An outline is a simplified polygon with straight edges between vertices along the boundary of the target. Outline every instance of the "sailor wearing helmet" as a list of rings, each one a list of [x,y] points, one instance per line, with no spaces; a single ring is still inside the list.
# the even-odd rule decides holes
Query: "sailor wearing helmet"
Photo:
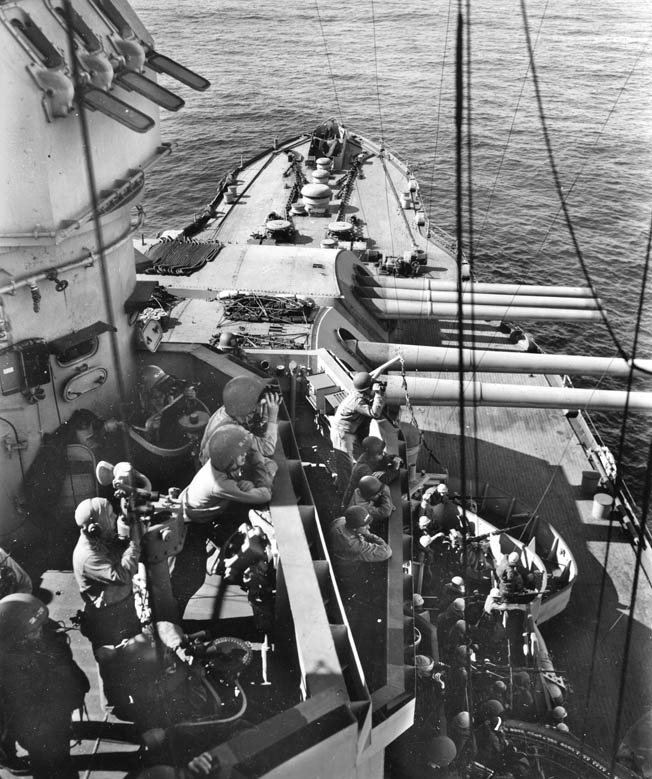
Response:
[[[82,706],[89,684],[85,675],[74,661],[65,634],[56,631],[56,624],[50,621],[47,608],[34,596],[23,593],[15,593],[0,599],[0,718],[9,723],[11,734],[28,753],[30,766],[20,765],[26,760],[5,754],[4,764],[14,773],[29,773],[36,779],[75,779],[78,775],[70,758],[70,735],[71,713]]]
[[[388,485],[384,483],[373,475],[363,476],[354,492],[350,501],[350,506],[361,506],[366,510],[377,529],[386,530],[388,520],[395,508]]]
[[[430,655],[417,654],[414,661],[416,670],[416,691],[414,725],[418,727],[430,726],[435,730],[439,728],[440,720],[443,715],[443,696],[445,685],[442,674],[444,666],[440,664],[436,665],[435,660]]]
[[[344,515],[333,520],[329,528],[329,545],[333,567],[352,631],[357,638],[371,633],[377,626],[381,610],[377,590],[373,585],[374,563],[382,563],[391,557],[392,549],[384,540],[369,530],[370,518],[366,510],[361,506],[352,506],[346,509]],[[365,641],[363,646],[359,645],[359,650],[366,653],[363,663],[370,659],[371,641]]]
[[[209,419],[200,444],[199,461],[203,466],[209,459],[210,455],[209,449],[210,443],[216,431],[226,425],[238,425],[251,433],[251,448],[267,458],[274,458],[277,440],[277,425],[280,402],[280,393],[259,377],[251,375],[233,377],[225,384],[223,392],[223,404]]]
[[[216,347],[216,351],[221,354],[231,355],[240,359],[246,359],[246,354],[242,347],[242,338],[231,331],[225,330],[220,335]]]
[[[504,765],[506,753],[508,749],[508,743],[504,732],[502,716],[504,712],[504,707],[498,700],[490,699],[484,705],[485,720],[476,732],[479,761],[493,770],[500,770]]]
[[[272,482],[277,470],[276,462],[265,458],[251,447],[253,436],[240,425],[229,424],[219,427],[209,441],[209,460],[202,466],[181,496],[187,521],[200,523],[218,520],[230,508],[229,514],[234,514],[235,504],[240,504],[248,508],[252,505],[266,504],[270,501]]]
[[[82,631],[90,640],[94,649],[105,644],[116,644],[139,633],[142,626],[135,607],[133,588],[133,577],[137,573],[140,554],[141,527],[139,523],[121,524],[128,534],[128,542],[121,541],[117,517],[110,502],[106,498],[97,498],[84,499],[75,510],[75,521],[80,530],[80,536],[73,553],[73,570],[85,605]]]
[[[375,436],[367,436],[362,441],[361,445],[362,453],[353,467],[350,479],[342,498],[342,506],[344,510],[350,504],[353,493],[362,478],[366,476],[373,476],[386,484],[390,484],[398,478],[400,466],[402,462],[400,457],[392,456],[385,452],[386,446],[384,440]]]
[[[366,371],[356,373],[353,377],[353,389],[340,403],[331,422],[331,441],[334,449],[345,452],[355,461],[357,454],[358,436],[365,423],[372,419],[379,419],[382,415],[385,404],[384,392],[379,384],[374,383],[372,376]]]

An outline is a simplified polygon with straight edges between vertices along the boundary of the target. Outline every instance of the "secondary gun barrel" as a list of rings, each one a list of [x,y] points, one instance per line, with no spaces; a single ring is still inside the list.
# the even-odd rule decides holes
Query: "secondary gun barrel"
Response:
[[[602,305],[600,300],[590,297],[568,297],[536,295],[521,295],[517,293],[501,294],[493,293],[461,292],[461,302],[456,291],[445,291],[425,289],[411,289],[382,287],[378,288],[363,286],[357,288],[357,293],[363,298],[399,301],[412,301],[422,303],[448,303],[456,305],[460,302],[465,306],[510,306],[548,308],[563,308],[579,310],[596,310]]]
[[[574,388],[500,384],[468,380],[463,383],[462,401],[465,405],[524,408],[537,408],[622,410],[626,407],[631,411],[652,412],[652,392],[633,392]],[[439,379],[405,376],[388,376],[383,379],[387,384],[385,392],[387,402],[396,405],[404,404],[407,400],[414,406],[457,406],[460,402],[460,388],[458,380]]]
[[[625,360],[618,357],[603,357],[579,355],[563,355],[532,353],[518,351],[474,349],[451,347],[423,346],[352,340],[345,341],[347,348],[369,364],[386,364],[393,358],[397,361],[396,371],[400,368],[407,371],[459,371],[461,367],[465,372],[524,373],[627,376],[633,370],[652,372],[652,359]]]
[[[463,320],[527,320],[600,321],[601,315],[600,310],[581,310],[565,308],[544,308],[532,306],[512,305],[491,305],[487,306],[468,304],[463,304],[461,312]],[[361,302],[380,320],[421,319],[441,319],[454,320],[458,318],[459,312],[457,304],[426,301],[376,299],[361,297]]]

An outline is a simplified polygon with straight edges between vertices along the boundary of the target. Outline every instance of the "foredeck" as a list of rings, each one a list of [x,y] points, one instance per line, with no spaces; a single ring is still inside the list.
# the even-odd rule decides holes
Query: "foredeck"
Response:
[[[292,245],[318,248],[323,240],[329,237],[329,224],[334,222],[339,214],[340,220],[357,219],[361,233],[355,241],[356,248],[377,250],[386,255],[399,256],[414,247],[426,249],[430,263],[440,277],[454,278],[455,266],[450,255],[437,244],[426,238],[424,227],[417,224],[416,209],[420,202],[418,193],[413,194],[411,208],[402,208],[401,195],[407,191],[410,181],[402,162],[376,145],[367,142],[366,147],[372,152],[364,162],[347,197],[341,198],[343,180],[349,168],[332,171],[328,182],[333,194],[327,209],[303,214],[291,213],[291,219],[296,232]],[[288,150],[301,159],[305,181],[309,182],[314,166],[308,167],[305,162],[310,146],[310,136],[303,136],[260,157],[234,172],[230,180],[238,192],[230,204],[224,196],[216,205],[216,213],[197,237],[201,241],[219,241],[227,245],[276,244],[272,238],[256,238],[252,236],[265,236],[267,222],[272,214],[285,215],[294,178],[288,174]],[[220,277],[220,260],[209,265],[216,277]],[[354,137],[350,142],[352,155],[361,147]],[[340,247],[350,247],[350,241],[342,241]],[[292,244],[286,244],[290,251]]]

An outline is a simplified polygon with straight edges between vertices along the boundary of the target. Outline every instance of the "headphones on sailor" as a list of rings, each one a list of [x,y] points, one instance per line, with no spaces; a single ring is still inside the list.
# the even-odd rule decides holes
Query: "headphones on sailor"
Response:
[[[101,536],[102,532],[102,526],[100,522],[95,521],[96,511],[101,511],[104,507],[105,499],[97,498],[90,498],[82,501],[78,506],[75,512],[75,521],[85,535],[90,538],[97,538]],[[109,503],[109,509],[112,510],[112,508]]]
[[[89,537],[94,538],[101,536],[101,526],[96,522],[91,522],[83,528],[84,533]]]

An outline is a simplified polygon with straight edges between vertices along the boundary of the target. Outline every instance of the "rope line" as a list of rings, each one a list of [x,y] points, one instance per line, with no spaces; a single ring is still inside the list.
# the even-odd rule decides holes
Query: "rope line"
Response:
[[[319,7],[318,0],[315,0],[315,5],[321,34],[324,47],[324,51],[328,67],[329,73],[334,95],[335,102],[339,119],[343,122],[344,118],[341,108],[337,91],[336,83],[331,63],[331,56],[329,51]]]
[[[439,131],[441,120],[441,113],[442,97],[444,90],[444,78],[448,49],[449,33],[451,20],[452,6],[452,0],[449,0],[444,42],[442,61],[441,66],[435,128],[435,139],[429,184],[430,198],[427,204],[427,211],[431,211],[433,200],[433,196],[435,177],[435,171],[437,163],[437,157],[439,145]]]
[[[615,110],[620,99],[624,93],[630,79],[638,66],[640,60],[650,44],[650,38],[645,43],[619,90],[614,101],[600,130],[591,147],[591,151],[596,147],[602,136]],[[590,153],[583,157],[583,161],[579,169],[567,190],[565,195],[566,201],[569,198],[576,184],[580,178],[588,162]],[[561,211],[561,204],[549,225],[549,226],[541,242],[538,252],[540,254],[558,218]]]
[[[614,738],[612,750],[612,770],[614,769],[619,740],[620,727],[624,708],[624,691],[629,663],[629,650],[631,645],[638,585],[642,564],[642,553],[646,544],[645,539],[646,527],[649,510],[652,467],[652,444],[648,454],[641,518],[638,529],[639,533],[633,582],[631,592],[629,616],[627,624],[619,688],[619,693],[614,730]],[[651,219],[646,250],[645,262],[639,298],[632,348],[632,359],[636,357],[641,329],[641,323],[645,308],[645,298],[647,282],[649,276],[652,251],[652,219]],[[616,495],[622,481],[621,462],[623,458],[629,407],[627,402],[623,415],[617,460],[616,483]],[[628,379],[628,400],[633,378],[633,368],[630,368]],[[609,541],[614,523],[609,521]],[[606,570],[604,583],[606,588]]]
[[[514,112],[511,123],[495,177],[493,182],[480,231],[480,236],[478,241],[481,241],[490,212],[493,200],[505,159],[508,147],[509,147],[514,130],[521,100],[527,83],[527,77],[530,72],[530,62],[528,61],[525,75],[522,81]],[[534,47],[535,49],[538,41],[546,14],[548,5],[548,0],[547,0],[540,20]]]
[[[564,196],[558,169],[556,164],[544,109],[539,80],[534,58],[534,54],[527,15],[526,0],[520,0],[524,31],[539,115],[544,141],[556,191],[558,195],[566,226],[577,258],[588,286],[591,290],[594,298],[598,300],[597,291],[593,283],[589,272],[571,219],[567,201]],[[602,305],[598,305],[598,310],[609,335],[618,353],[623,359],[628,360],[629,356],[622,346]],[[648,374],[652,372],[643,371]]]
[[[563,193],[549,135],[534,58],[534,54],[529,29],[525,0],[521,0],[521,7],[524,30],[543,135],[555,185],[566,225],[584,276],[596,299],[597,295],[581,251],[571,220],[566,198]],[[649,475],[646,483],[643,519],[639,527],[639,538],[630,613],[626,634],[625,651],[618,694],[616,722],[614,730],[614,748],[612,752],[612,769],[615,762],[615,752],[618,744],[619,728],[624,702],[625,681],[628,662],[628,654],[633,626],[633,608],[636,598],[636,586],[640,573],[642,548],[644,543],[645,521],[648,509],[650,484]],[[588,689],[591,690],[596,667],[600,624],[599,618],[607,582],[607,571],[612,541],[614,524],[612,515],[608,532],[601,582],[598,618],[596,622],[592,645],[592,654],[588,679]],[[602,306],[599,309],[605,326],[620,356],[624,359],[629,359],[614,331]],[[616,480],[620,480],[621,462],[625,431],[628,419],[628,403],[626,403],[623,415]],[[643,284],[639,301],[634,345],[632,355],[635,354],[643,308],[645,284]],[[647,278],[650,258],[650,244],[649,239],[645,263],[644,278]],[[628,376],[627,393],[632,390],[633,366]],[[587,695],[584,714],[585,722],[587,716],[590,702]],[[652,447],[648,459],[648,475],[652,466]]]
[[[372,26],[373,40],[374,66],[376,93],[381,140],[383,147],[385,143],[385,137],[381,105],[380,88],[378,72],[378,52],[376,34],[376,25],[374,0],[371,0],[370,7],[371,5]]]

